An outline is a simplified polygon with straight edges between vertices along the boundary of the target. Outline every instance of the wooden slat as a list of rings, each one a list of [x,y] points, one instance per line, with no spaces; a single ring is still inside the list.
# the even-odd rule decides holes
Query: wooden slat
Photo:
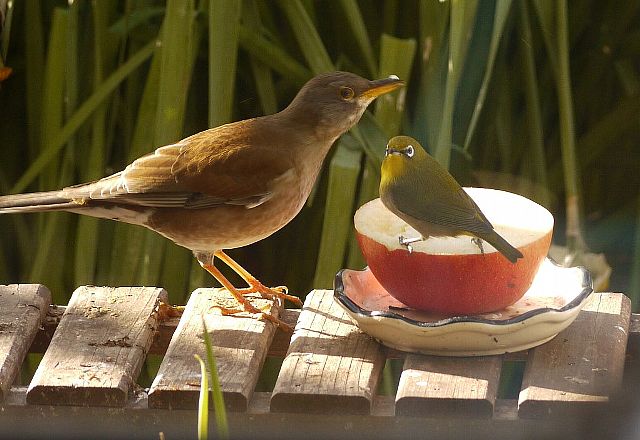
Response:
[[[51,294],[47,288],[38,284],[14,284],[12,285],[0,285],[0,400],[2,400],[14,382],[20,370],[23,361],[33,340],[38,332],[41,323],[46,315],[51,299]]]
[[[196,353],[205,359],[206,353],[203,337],[203,326],[202,319],[204,315],[211,338],[217,363],[219,380],[223,391],[227,408],[234,411],[245,411],[258,379],[268,349],[275,332],[274,323],[259,320],[254,317],[238,315],[232,316],[221,316],[210,309],[216,304],[225,304],[232,307],[234,301],[225,289],[198,289],[192,293],[177,329],[172,338],[158,373],[150,389],[149,404],[152,408],[188,409],[197,407],[201,375],[199,363],[193,358]],[[252,303],[277,317],[279,309],[270,301],[262,299],[254,299]]]
[[[66,307],[66,306],[51,305],[43,322],[28,352],[37,353],[44,353],[48,346]],[[165,355],[170,341],[180,321],[179,317],[172,317],[160,321],[158,329],[154,337],[152,345],[149,350],[149,354],[156,354]],[[284,358],[288,349],[291,337],[290,333],[279,328],[276,332],[269,349],[268,356],[271,356]],[[296,324],[298,318],[300,314],[300,309],[283,309],[280,319],[293,328]]]
[[[75,291],[28,389],[27,400],[30,404],[113,406],[121,406],[126,403],[128,392],[134,384],[150,346],[157,327],[156,311],[161,300],[167,301],[167,294],[163,289],[150,287],[123,287],[119,288],[84,286]]]
[[[396,414],[411,416],[427,416],[456,414],[458,416],[481,416],[488,417],[492,415],[499,385],[502,362],[502,356],[492,356],[468,358],[451,358],[410,354],[405,360],[396,397]]]
[[[377,342],[354,326],[344,311],[333,299],[332,291],[318,290],[310,293],[307,297],[274,389],[271,402],[271,410],[282,412],[335,413],[368,414],[371,409],[371,403],[375,394],[379,376],[385,361],[383,350]]]
[[[630,300],[620,293],[595,293],[590,299],[575,321],[555,338],[549,342],[530,351],[524,374],[519,400],[519,417],[539,417],[547,415],[566,416],[602,402],[607,402],[612,394],[616,392],[622,380],[630,317]]]

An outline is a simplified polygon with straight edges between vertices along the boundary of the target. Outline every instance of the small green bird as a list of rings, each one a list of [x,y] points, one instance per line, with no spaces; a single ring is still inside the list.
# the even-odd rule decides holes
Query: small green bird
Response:
[[[381,170],[381,180],[379,190],[381,200],[386,207],[421,234],[421,237],[411,238],[399,237],[399,242],[411,251],[411,243],[424,240],[430,236],[437,237],[466,235],[474,237],[474,241],[482,250],[482,239],[489,243],[514,264],[523,254],[499,235],[474,201],[462,188],[448,171],[441,166],[433,157],[429,155],[415,139],[407,136],[395,136],[388,142]]]

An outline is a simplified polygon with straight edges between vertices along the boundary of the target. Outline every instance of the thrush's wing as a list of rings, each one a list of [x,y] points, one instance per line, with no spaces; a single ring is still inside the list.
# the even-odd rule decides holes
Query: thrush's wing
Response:
[[[257,206],[269,199],[272,194],[272,182],[290,170],[291,166],[285,155],[276,156],[275,152],[256,146],[247,147],[247,139],[233,135],[238,129],[238,123],[219,127],[199,133],[175,144],[158,148],[155,152],[139,158],[120,172],[90,184],[66,188],[63,192],[69,197],[150,207],[178,207],[197,209],[225,205],[241,205],[249,208]]]
[[[453,232],[470,232],[477,235],[482,235],[493,230],[492,226],[471,198],[444,168],[443,169],[438,163],[436,167],[429,167],[429,172],[425,172],[423,166],[411,173],[407,173],[398,184],[392,185],[389,190],[395,203],[395,208],[407,217],[413,218],[420,221],[448,228]]]

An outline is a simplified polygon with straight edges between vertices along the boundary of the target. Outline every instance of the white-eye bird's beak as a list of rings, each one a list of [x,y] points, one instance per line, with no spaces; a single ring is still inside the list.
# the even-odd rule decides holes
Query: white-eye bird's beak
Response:
[[[392,155],[400,155],[403,153],[399,151],[394,149],[387,146],[385,150],[385,157]]]

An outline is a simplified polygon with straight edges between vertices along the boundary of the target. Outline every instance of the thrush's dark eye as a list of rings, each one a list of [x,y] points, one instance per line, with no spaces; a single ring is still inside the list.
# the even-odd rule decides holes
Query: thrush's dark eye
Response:
[[[343,87],[340,87],[339,92],[340,96],[343,100],[348,101],[352,99],[354,97],[355,93],[353,89],[349,87]]]

